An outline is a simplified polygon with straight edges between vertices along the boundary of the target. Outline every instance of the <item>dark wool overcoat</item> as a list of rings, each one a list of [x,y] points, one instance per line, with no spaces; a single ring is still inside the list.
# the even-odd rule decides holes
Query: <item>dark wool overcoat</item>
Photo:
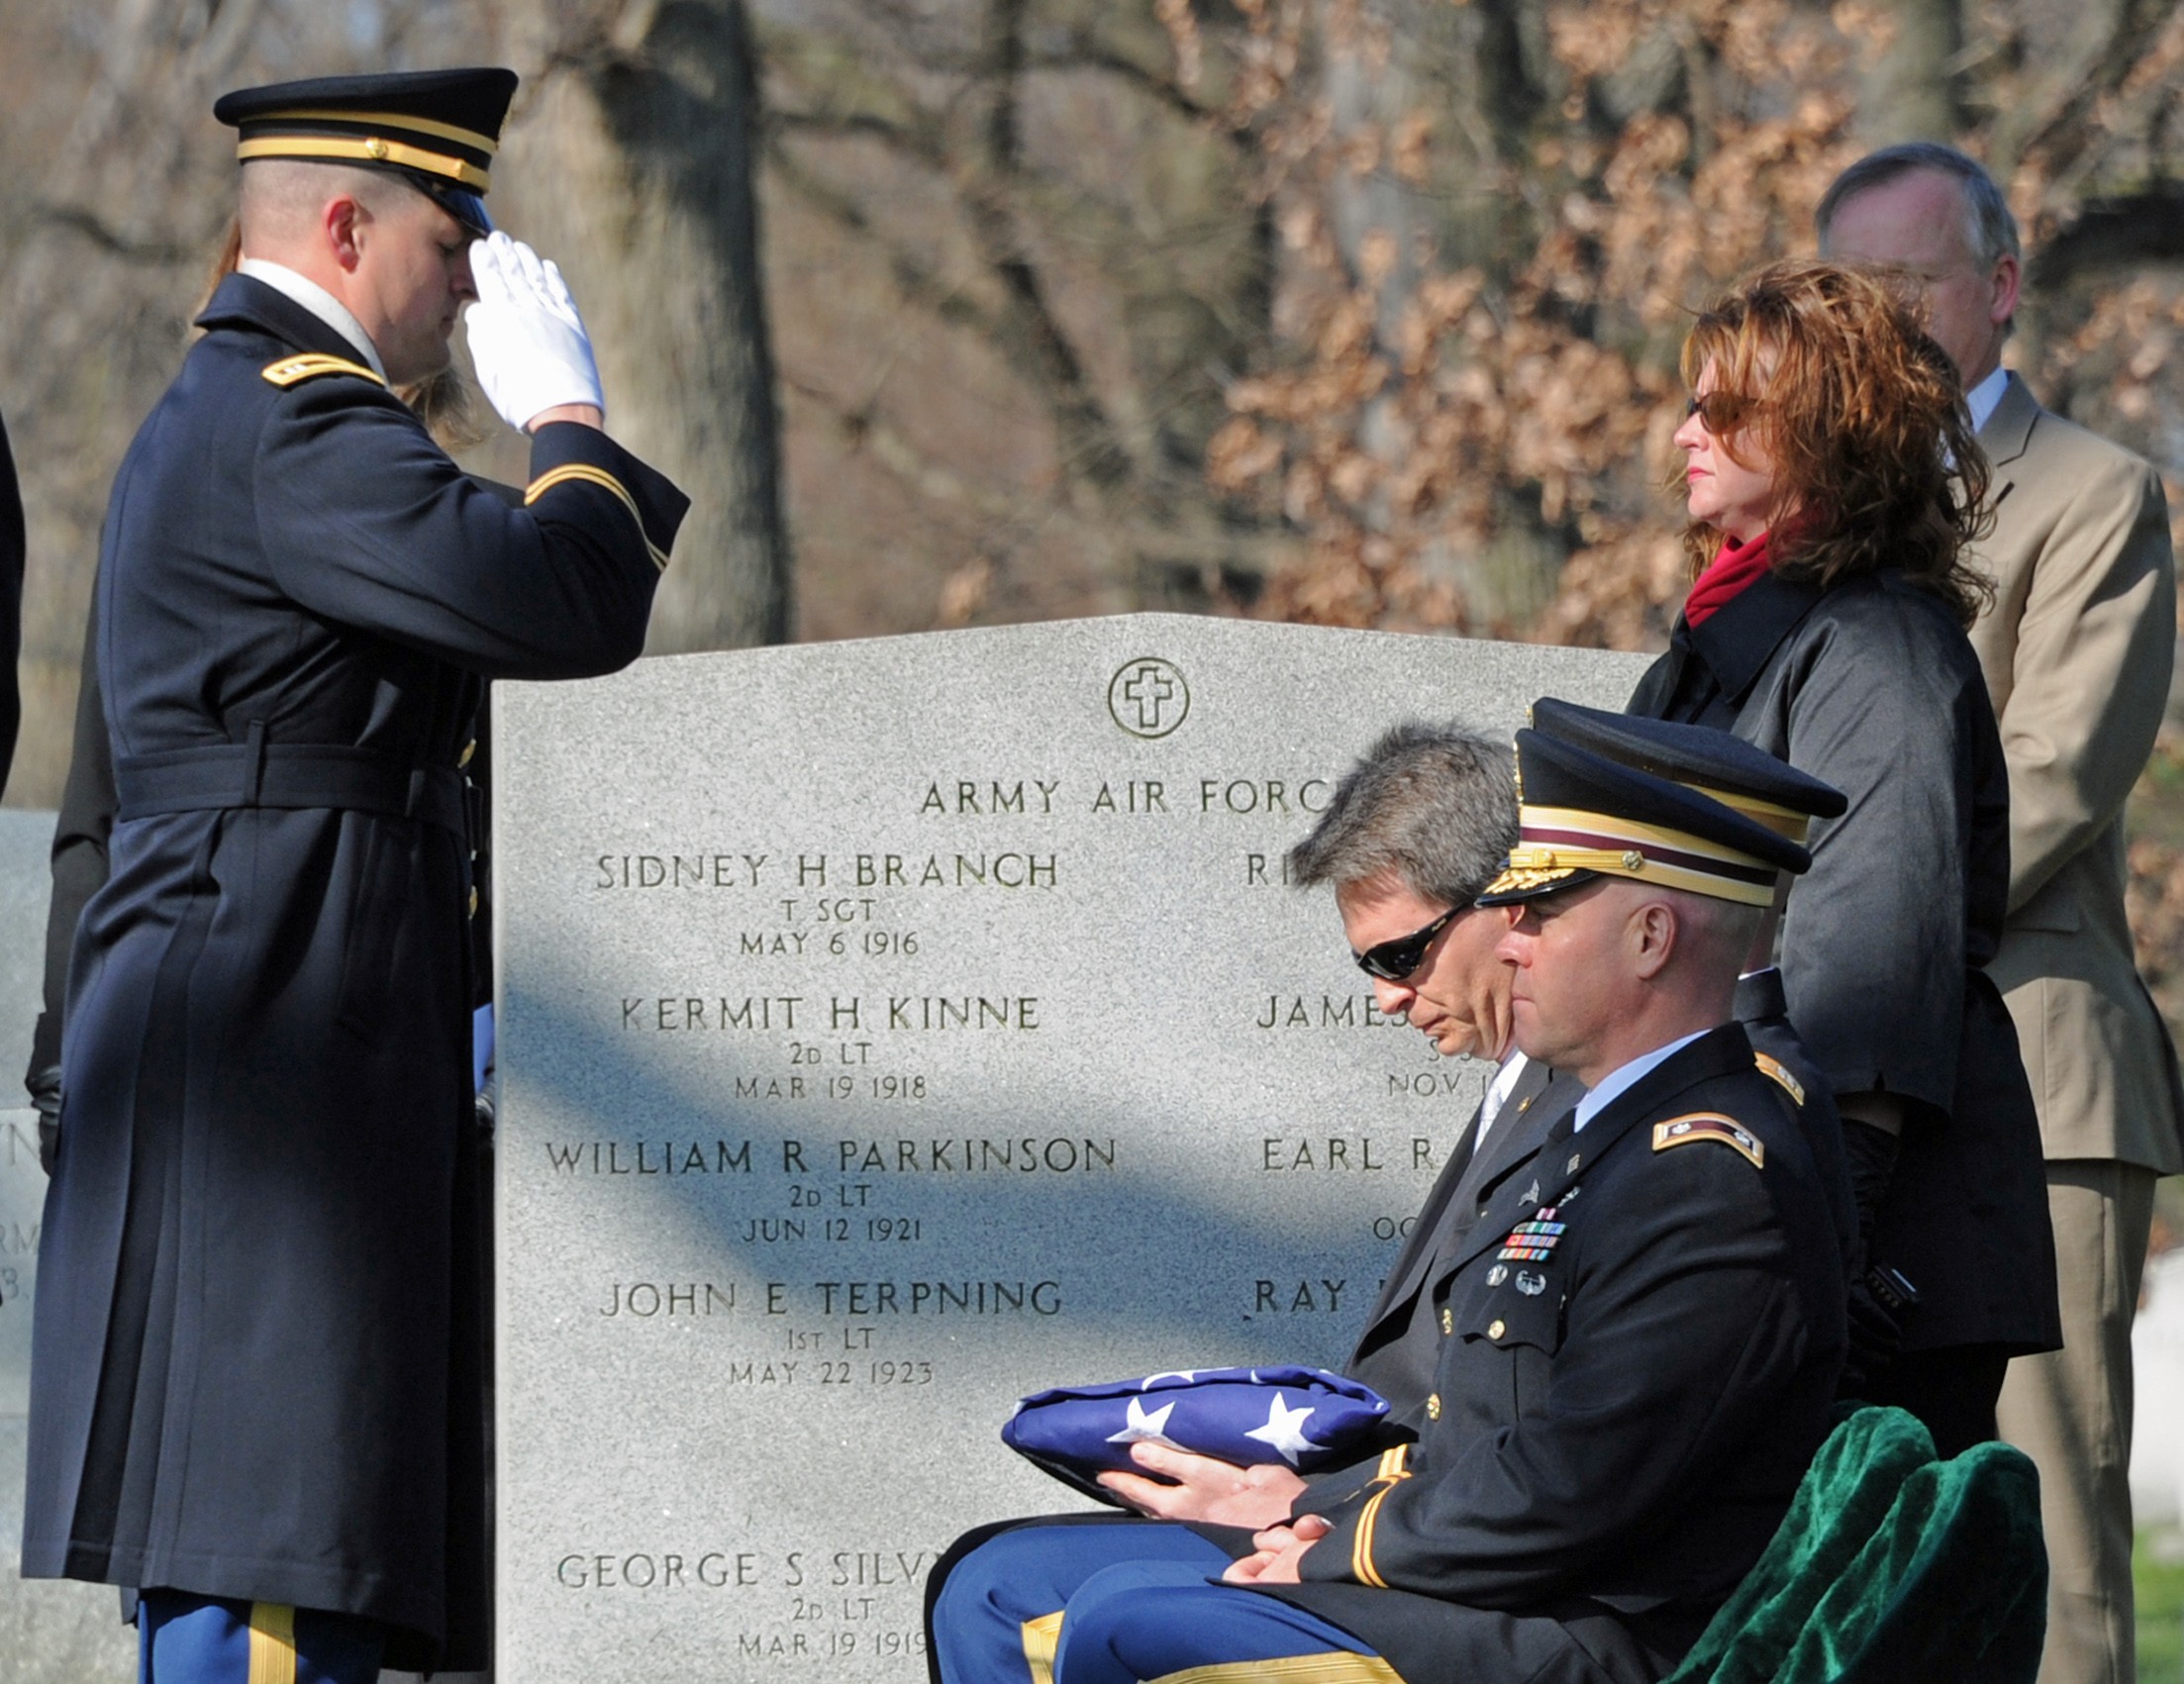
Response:
[[[1695,628],[1679,618],[1670,648],[1641,679],[1629,711],[1726,729],[1845,792],[1848,811],[1811,828],[1812,868],[1792,886],[1780,939],[1779,962],[1790,1024],[1836,1094],[1885,1090],[1910,1102],[1900,1154],[1874,1237],[1873,1259],[1903,1271],[1923,1297],[1903,1319],[1906,1350],[1992,1342],[2016,1354],[2059,1347],[2054,1251],[2038,1125],[2010,1015],[1985,968],[2001,941],[2009,881],[2009,773],[1984,679],[1969,642],[1939,600],[1888,571],[1827,589],[1766,574]]]
[[[95,622],[118,799],[108,879],[85,907],[70,967],[59,1147],[45,1214],[35,1328],[23,1571],[355,1613],[390,1628],[389,1666],[459,1668],[482,1660],[484,1568],[477,1161],[471,1143],[469,883],[459,771],[483,677],[570,678],[613,670],[636,657],[684,498],[595,429],[549,424],[534,438],[529,507],[515,507],[462,474],[338,334],[261,282],[231,275],[199,321],[206,331],[125,457],[106,516]]]

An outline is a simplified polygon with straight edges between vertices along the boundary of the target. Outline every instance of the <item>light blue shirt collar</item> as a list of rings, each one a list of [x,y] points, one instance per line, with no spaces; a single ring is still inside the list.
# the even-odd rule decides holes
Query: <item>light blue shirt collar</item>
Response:
[[[1966,402],[1974,434],[1981,432],[1991,419],[2007,388],[2010,371],[1999,366],[1966,394]]]
[[[1684,1037],[1631,1060],[1610,1073],[1586,1093],[1577,1106],[1572,1129],[1580,1130],[1609,1103],[1633,1086],[1671,1055],[1710,1032],[1702,1031]]]

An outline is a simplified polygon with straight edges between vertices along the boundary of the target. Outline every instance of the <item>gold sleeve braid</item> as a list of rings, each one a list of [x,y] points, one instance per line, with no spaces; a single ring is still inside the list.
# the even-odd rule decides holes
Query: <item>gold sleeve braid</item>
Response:
[[[537,503],[546,492],[559,485],[572,482],[591,483],[609,491],[626,507],[638,525],[640,534],[656,568],[664,572],[668,564],[668,555],[652,544],[645,529],[642,514],[634,497],[616,477],[604,469],[583,463],[570,463],[551,469],[535,480],[526,488],[525,501],[527,507]]]

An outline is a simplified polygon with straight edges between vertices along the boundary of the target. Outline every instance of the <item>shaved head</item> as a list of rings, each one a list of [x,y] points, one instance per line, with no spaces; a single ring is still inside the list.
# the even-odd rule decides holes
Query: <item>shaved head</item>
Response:
[[[1739,971],[1765,917],[1766,909],[1679,890],[1663,891],[1662,895],[1677,913],[1680,941],[1689,956],[1705,974],[1714,975],[1726,971],[1733,977]]]
[[[415,192],[389,173],[342,164],[283,158],[252,159],[243,166],[239,212],[245,250],[252,255],[267,254],[316,234],[324,207],[332,198],[347,195],[377,216],[399,195]]]

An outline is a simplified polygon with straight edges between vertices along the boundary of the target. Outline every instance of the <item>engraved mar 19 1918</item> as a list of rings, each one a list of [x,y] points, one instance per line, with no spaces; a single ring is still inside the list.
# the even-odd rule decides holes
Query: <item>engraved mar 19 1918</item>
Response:
[[[1346,764],[1393,718],[1428,715],[1510,733],[1541,692],[1618,705],[1641,663],[1589,651],[1147,616],[654,660],[592,686],[502,686],[496,703],[500,973],[498,1662],[527,1684],[660,1678],[916,1680],[924,1676],[919,1597],[936,1551],[980,1517],[1078,1504],[997,1441],[1015,1398],[1043,1386],[1196,1365],[1338,1361],[1482,1079],[1374,1009],[1318,906],[1283,883],[1282,863]]]

